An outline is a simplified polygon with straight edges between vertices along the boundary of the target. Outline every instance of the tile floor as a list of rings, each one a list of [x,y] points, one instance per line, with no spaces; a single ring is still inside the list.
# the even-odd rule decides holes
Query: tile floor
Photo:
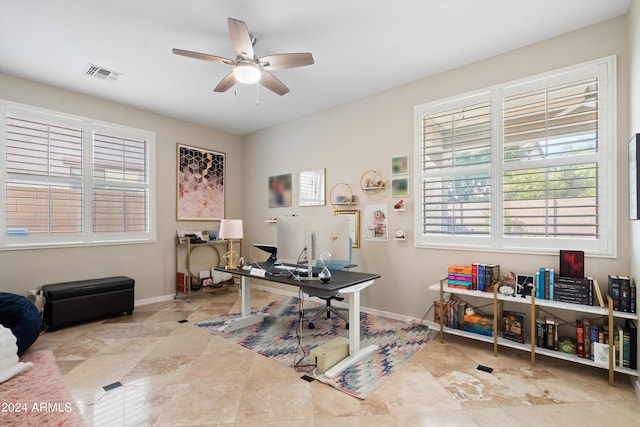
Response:
[[[614,387],[608,385],[606,371],[539,356],[535,368],[530,365],[527,352],[505,349],[495,358],[490,345],[467,339],[447,336],[444,343],[435,340],[363,402],[316,381],[310,383],[300,379],[302,374],[193,326],[194,322],[214,318],[239,309],[239,298],[235,288],[192,298],[191,304],[179,300],[136,307],[132,315],[65,328],[41,336],[31,349],[36,350],[49,349],[53,351],[66,383],[89,426],[308,426],[325,427],[360,426],[567,426],[640,426],[640,402],[628,377],[617,374]],[[251,305],[258,307],[285,296],[254,290]],[[476,370],[478,364],[494,367],[492,375]],[[102,387],[119,381],[123,385],[105,393]]]

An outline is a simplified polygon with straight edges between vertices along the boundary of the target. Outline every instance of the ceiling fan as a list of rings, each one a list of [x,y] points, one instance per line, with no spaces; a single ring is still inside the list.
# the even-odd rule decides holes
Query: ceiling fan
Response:
[[[245,22],[228,17],[229,33],[233,48],[236,54],[236,59],[234,60],[212,55],[174,48],[173,53],[179,55],[190,57],[207,61],[234,66],[234,70],[225,76],[215,88],[214,92],[225,92],[237,83],[254,84],[258,82],[268,89],[281,96],[289,92],[289,88],[269,71],[274,70],[299,67],[314,64],[312,53],[295,53],[277,54],[256,58],[253,47],[256,42],[256,37],[249,32]]]

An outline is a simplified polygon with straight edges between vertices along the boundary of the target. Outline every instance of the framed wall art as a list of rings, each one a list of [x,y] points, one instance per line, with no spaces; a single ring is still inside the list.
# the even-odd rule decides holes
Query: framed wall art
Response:
[[[404,178],[392,178],[392,183],[391,187],[392,191],[392,197],[409,197],[409,178]]]
[[[365,240],[370,241],[388,241],[388,206],[385,204],[373,204],[371,205],[367,205],[365,209]]]
[[[404,156],[392,157],[392,175],[403,175],[408,174],[409,170],[409,161],[408,156]]]
[[[269,208],[288,207],[292,207],[292,173],[268,177],[269,201]]]
[[[335,216],[346,216],[349,221],[349,229],[350,237],[352,244],[353,248],[360,248],[360,210],[339,210],[334,213]]]
[[[300,207],[309,206],[320,206],[325,205],[325,169],[319,169],[315,170],[310,170],[299,172],[299,196],[298,203]]]
[[[177,143],[177,220],[219,220],[224,218],[225,206],[225,154],[211,150]]]

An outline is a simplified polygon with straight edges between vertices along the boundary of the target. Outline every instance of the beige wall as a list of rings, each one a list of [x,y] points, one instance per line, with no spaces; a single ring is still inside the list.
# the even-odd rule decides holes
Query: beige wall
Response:
[[[275,242],[275,225],[263,222],[266,218],[294,213],[301,215],[333,215],[333,206],[298,208],[296,195],[292,208],[269,209],[267,201],[267,180],[270,175],[294,173],[294,196],[299,170],[326,168],[327,190],[340,181],[351,185],[360,201],[357,207],[362,213],[368,203],[388,203],[390,231],[404,226],[411,236],[407,241],[369,242],[362,240],[360,249],[354,249],[354,261],[361,271],[381,273],[382,278],[362,294],[362,305],[371,308],[420,318],[438,295],[425,289],[445,275],[448,264],[479,262],[500,264],[504,272],[531,273],[541,266],[558,266],[557,256],[525,255],[492,252],[416,249],[413,245],[413,195],[408,200],[408,211],[403,213],[393,212],[391,206],[396,201],[387,194],[383,200],[370,200],[359,188],[360,177],[368,169],[378,169],[388,180],[391,175],[390,159],[395,156],[409,154],[413,161],[413,109],[416,105],[602,57],[617,54],[619,147],[617,159],[619,165],[626,165],[626,142],[628,138],[628,67],[626,18],[622,17],[438,75],[376,95],[251,134],[243,137],[243,181],[242,202],[245,225],[245,254],[251,241]],[[625,168],[617,167],[620,207],[618,215],[618,259],[590,258],[586,260],[587,273],[604,280],[608,273],[628,273],[630,264],[628,206]]]
[[[241,164],[241,144],[240,137],[106,101],[6,75],[0,73],[0,99],[6,100],[152,131],[156,133],[157,185],[157,243],[58,249],[0,251],[0,290],[26,295],[30,289],[36,289],[45,284],[58,282],[116,275],[125,275],[136,279],[135,300],[154,298],[172,294],[175,275],[174,252],[174,236],[178,227],[192,227],[197,230],[211,228],[215,223],[199,222],[176,222],[175,196],[176,192],[176,143],[186,143],[194,146],[212,149],[226,153],[226,216],[238,218],[241,214],[241,203],[238,195],[242,183]]]

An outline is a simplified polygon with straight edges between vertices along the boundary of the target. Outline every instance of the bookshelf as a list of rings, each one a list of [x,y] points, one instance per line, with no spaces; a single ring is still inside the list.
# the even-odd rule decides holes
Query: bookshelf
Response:
[[[523,297],[506,296],[498,293],[498,287],[495,287],[493,293],[481,291],[447,287],[447,279],[443,279],[438,283],[430,285],[428,290],[439,291],[439,300],[442,308],[446,293],[463,298],[477,298],[491,301],[494,317],[492,336],[488,336],[444,326],[444,316],[440,316],[440,343],[444,342],[444,333],[460,336],[493,344],[493,352],[497,357],[499,347],[511,348],[530,352],[532,365],[535,365],[535,358],[537,354],[576,363],[608,370],[609,376],[609,384],[613,385],[615,371],[632,376],[638,376],[638,370],[614,365],[614,345],[609,345],[609,368],[600,365],[590,359],[581,358],[576,355],[539,347],[536,347],[536,321],[539,309],[552,309],[601,317],[606,320],[611,332],[613,328],[615,319],[632,319],[637,321],[639,317],[637,313],[633,313],[614,311],[612,298],[607,294],[607,303],[605,307],[574,304],[535,298],[535,295]],[[521,343],[503,338],[499,335],[501,324],[498,320],[501,316],[504,302],[526,305],[529,317],[528,322],[528,337],[530,342]]]

